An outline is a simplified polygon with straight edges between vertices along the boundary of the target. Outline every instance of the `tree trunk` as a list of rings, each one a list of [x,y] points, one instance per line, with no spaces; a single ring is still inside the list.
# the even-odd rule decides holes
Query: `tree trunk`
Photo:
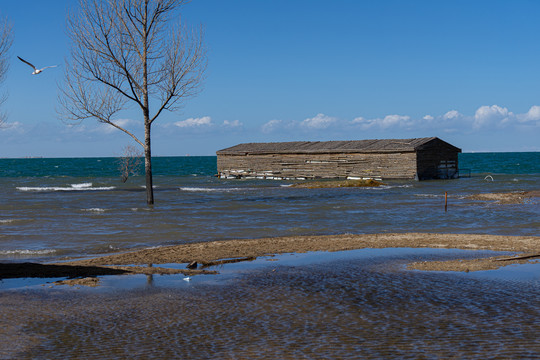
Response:
[[[146,185],[147,205],[154,205],[153,184],[152,169],[151,146],[151,139],[150,135],[151,125],[147,124],[145,127],[145,169]]]

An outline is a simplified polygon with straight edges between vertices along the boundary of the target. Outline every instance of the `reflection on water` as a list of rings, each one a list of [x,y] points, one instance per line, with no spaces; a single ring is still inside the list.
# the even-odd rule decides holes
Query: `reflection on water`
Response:
[[[133,358],[137,359],[188,358],[258,358],[262,359],[335,358],[534,358],[540,355],[537,336],[540,331],[538,299],[540,287],[537,281],[509,281],[505,279],[481,279],[465,274],[406,271],[403,265],[410,261],[463,257],[464,252],[432,250],[390,252],[367,249],[363,252],[330,254],[331,258],[315,261],[308,255],[286,255],[259,265],[250,263],[250,271],[224,273],[225,281],[218,286],[211,283],[212,277],[196,277],[189,283],[179,277],[154,277],[149,284],[141,277],[143,286],[113,291],[86,289],[46,288],[1,292],[0,307],[3,325],[0,331],[0,358]]]

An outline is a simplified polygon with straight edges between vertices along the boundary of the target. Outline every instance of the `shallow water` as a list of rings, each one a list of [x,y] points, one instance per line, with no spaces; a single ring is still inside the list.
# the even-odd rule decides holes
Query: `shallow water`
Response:
[[[478,252],[420,249],[367,249],[343,253],[283,255],[279,257],[223,267],[220,276],[197,276],[187,283],[182,276],[146,276],[104,277],[99,289],[48,285],[42,286],[43,280],[5,280],[0,282],[0,359],[105,358],[161,359],[166,358],[258,358],[262,359],[335,358],[540,358],[539,342],[540,322],[538,263],[516,269],[471,273],[450,273],[405,271],[406,262],[482,255]],[[461,154],[460,167],[472,169],[472,177],[448,181],[390,181],[381,188],[349,189],[296,189],[281,181],[220,180],[214,177],[216,158],[157,158],[155,162],[156,207],[145,207],[143,177],[134,177],[122,185],[112,159],[0,159],[0,261],[53,261],[65,255],[86,256],[141,247],[225,239],[296,235],[397,232],[423,232],[537,235],[540,227],[540,204],[535,200],[512,206],[465,199],[469,195],[487,192],[538,190],[540,179],[540,153]],[[448,211],[444,212],[444,191],[449,193]]]
[[[459,251],[436,249],[364,249],[351,252],[296,254],[288,254],[252,263],[224,267],[221,281],[212,276],[195,276],[189,283],[176,276],[154,276],[153,281],[137,277],[128,289],[119,287],[106,288],[33,287],[26,290],[2,291],[0,306],[3,323],[0,333],[0,357],[8,359],[83,358],[220,358],[288,359],[309,358],[331,359],[342,358],[461,358],[474,359],[497,358],[537,358],[540,354],[537,336],[540,331],[538,298],[540,291],[539,280],[503,277],[479,278],[472,274],[407,271],[403,266],[410,261],[451,259],[456,257],[491,256],[493,252]]]
[[[269,180],[224,180],[215,178],[216,157],[155,158],[155,205],[152,209],[145,206],[144,180],[142,176],[130,178],[126,185],[120,182],[113,159],[0,159],[0,259],[13,260],[35,259],[52,259],[60,256],[97,254],[142,247],[226,239],[292,235],[397,232],[432,232],[537,235],[540,227],[540,205],[537,198],[524,204],[500,205],[489,202],[467,200],[466,196],[479,193],[536,190],[540,182],[540,153],[512,153],[508,154],[462,154],[460,164],[473,170],[473,177],[444,181],[388,181],[387,185],[377,188],[319,189],[289,188],[290,182]],[[448,192],[448,212],[444,211],[444,192]],[[494,180],[485,179],[488,173]]]

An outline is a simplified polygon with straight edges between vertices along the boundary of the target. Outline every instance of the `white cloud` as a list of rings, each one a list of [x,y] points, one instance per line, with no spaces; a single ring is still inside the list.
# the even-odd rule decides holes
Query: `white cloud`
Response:
[[[22,123],[17,121],[13,122],[8,122],[0,123],[0,131],[4,131],[17,132],[21,133],[24,132],[24,127]]]
[[[108,134],[115,133],[113,132],[118,131],[118,129],[111,125],[102,123],[101,124],[100,122],[98,127],[91,130],[89,131],[94,132],[96,132]],[[138,125],[140,122],[135,120],[129,119],[118,119],[113,121],[115,124],[125,129],[129,128],[129,127],[134,125]]]
[[[426,115],[420,118],[413,118],[407,115],[389,115],[379,118],[367,119],[361,116],[349,121],[349,125],[358,127],[363,130],[383,130],[402,129],[427,132],[465,132],[476,131],[490,127],[505,128],[515,125],[540,126],[540,106],[534,105],[526,113],[520,114],[515,114],[508,109],[497,105],[482,106],[477,109],[473,115],[465,115],[456,110],[451,110],[441,115]]]
[[[238,120],[231,121],[225,120],[224,119],[223,126],[225,127],[234,128],[238,128],[243,126],[243,124]]]
[[[261,127],[262,132],[265,133],[270,133],[280,128],[283,122],[281,121],[283,120],[270,120]]]
[[[510,121],[511,121],[514,116],[513,112],[509,112],[507,108],[504,108],[497,105],[493,105],[491,106],[482,106],[475,111],[474,120],[471,127],[476,130],[493,124],[496,125],[501,125]]]
[[[534,122],[538,123],[540,120],[540,106],[535,105],[531,107],[527,113],[518,115],[517,116],[518,121],[522,123]]]
[[[176,126],[182,128],[209,126],[213,125],[212,122],[211,117],[207,116],[199,118],[189,118],[185,120],[181,121],[178,121],[173,124]]]
[[[80,123],[78,124],[67,124],[62,130],[63,133],[71,133],[69,134],[76,133],[83,133],[87,131],[88,130],[85,124]]]
[[[321,113],[320,113],[315,116],[316,117],[310,118],[308,118],[302,121],[300,125],[307,128],[312,129],[325,129],[327,128],[337,121],[337,119],[333,117],[327,116]]]
[[[412,125],[413,123],[411,120],[410,116],[398,115],[394,114],[392,115],[388,115],[383,118],[367,119],[360,117],[355,118],[351,123],[353,124],[360,125],[362,129],[366,130],[371,128],[375,128],[386,129],[394,127],[404,127]]]
[[[137,122],[137,121],[129,119],[120,119],[113,121],[113,123],[121,127],[126,127],[132,124],[138,123]]]
[[[410,116],[394,115],[388,115],[379,122],[379,123],[382,128],[385,129],[389,127],[396,126],[400,126],[407,125],[409,124]]]
[[[462,113],[461,115],[457,110],[452,110],[447,112],[441,117],[445,120],[450,120],[457,119],[462,117]]]

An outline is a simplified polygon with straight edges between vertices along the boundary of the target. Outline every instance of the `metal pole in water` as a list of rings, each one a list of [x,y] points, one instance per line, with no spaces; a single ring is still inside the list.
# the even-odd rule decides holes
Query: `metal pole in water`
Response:
[[[445,212],[447,212],[447,192],[445,192]]]

